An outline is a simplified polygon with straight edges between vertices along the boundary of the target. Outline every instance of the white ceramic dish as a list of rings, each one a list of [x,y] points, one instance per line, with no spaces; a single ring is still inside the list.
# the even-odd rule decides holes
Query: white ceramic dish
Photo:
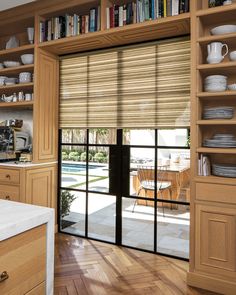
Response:
[[[23,72],[19,74],[19,83],[27,83],[31,82],[31,73],[29,72]]]
[[[231,33],[235,33],[236,31],[236,25],[220,25],[222,26],[218,26],[212,29],[210,30],[212,31],[210,31],[212,35],[218,35]]]
[[[236,89],[236,83],[228,85],[228,89],[231,90],[235,91]]]
[[[6,68],[15,67],[16,67],[20,66],[20,62],[12,61],[4,61],[3,63]]]
[[[21,60],[24,65],[31,64],[35,63],[34,62],[34,55],[32,54],[23,54],[25,55],[21,55]]]
[[[13,85],[17,83],[18,81],[18,79],[16,78],[6,78],[5,81],[5,85],[9,86],[7,85]]]
[[[206,81],[218,79],[222,80],[226,80],[227,78],[227,76],[219,75],[209,75],[211,76],[207,76],[205,79]]]
[[[204,88],[206,92],[218,92],[225,91],[227,87],[223,85],[215,85],[211,86],[210,84],[210,86],[206,85]]]
[[[236,51],[231,51],[229,55],[231,61],[236,61]]]

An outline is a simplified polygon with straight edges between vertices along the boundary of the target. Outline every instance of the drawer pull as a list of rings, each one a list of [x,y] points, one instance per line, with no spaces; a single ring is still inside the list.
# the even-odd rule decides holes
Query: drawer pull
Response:
[[[6,271],[2,272],[2,274],[0,276],[0,283],[8,279],[9,277],[8,273],[6,272],[8,271]]]
[[[7,179],[10,179],[11,177],[8,173],[6,176]]]
[[[6,196],[5,198],[6,200],[10,200],[10,196]]]

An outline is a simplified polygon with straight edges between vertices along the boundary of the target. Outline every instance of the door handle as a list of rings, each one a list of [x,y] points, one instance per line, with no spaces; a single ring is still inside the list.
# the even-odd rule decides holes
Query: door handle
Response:
[[[3,271],[1,275],[0,276],[0,283],[8,279],[9,277],[8,273],[6,272],[8,271]]]

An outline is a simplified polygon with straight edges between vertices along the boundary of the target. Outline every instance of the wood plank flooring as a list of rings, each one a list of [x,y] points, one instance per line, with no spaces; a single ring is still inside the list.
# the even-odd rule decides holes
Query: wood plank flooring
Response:
[[[196,295],[200,294],[209,295],[214,293],[188,287],[186,284],[186,272],[188,268],[188,263],[179,260],[171,259],[165,257],[125,248],[66,235],[58,234],[56,238],[55,275],[55,286],[54,295],[140,295],[181,295],[185,294],[192,295]]]

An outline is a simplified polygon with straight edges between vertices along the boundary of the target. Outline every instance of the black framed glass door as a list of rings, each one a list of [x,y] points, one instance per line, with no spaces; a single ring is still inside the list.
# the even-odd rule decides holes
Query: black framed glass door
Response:
[[[60,202],[59,219],[60,231],[71,234],[118,244],[149,251],[182,258],[188,258],[189,228],[189,148],[188,144],[189,133],[187,129],[154,130],[142,129],[136,130],[132,129],[116,130],[108,129],[68,130],[62,129],[60,133],[60,171],[59,180],[60,194],[59,198]]]

